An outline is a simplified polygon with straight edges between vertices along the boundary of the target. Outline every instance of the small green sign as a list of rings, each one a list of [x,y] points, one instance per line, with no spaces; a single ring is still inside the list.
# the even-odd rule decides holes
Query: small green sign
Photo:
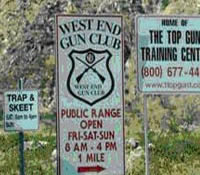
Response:
[[[139,16],[136,18],[137,46],[137,55],[138,63],[137,67],[138,73],[138,87],[141,92],[148,93],[196,93],[200,91],[200,45],[200,16]]]
[[[28,130],[37,130],[39,126],[38,104],[38,91],[26,90],[20,90],[18,91],[8,91],[4,93],[4,127],[5,131]]]

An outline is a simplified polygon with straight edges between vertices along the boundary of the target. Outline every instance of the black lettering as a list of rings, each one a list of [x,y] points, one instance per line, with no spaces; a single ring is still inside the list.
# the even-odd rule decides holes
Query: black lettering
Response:
[[[142,49],[141,47],[142,53],[142,60],[145,61],[177,61],[177,49],[174,47],[165,47],[167,48],[162,47],[154,48],[156,47],[151,48],[147,47],[143,47]]]
[[[164,26],[177,26],[178,24],[178,23],[177,19],[162,19],[161,23],[163,27]]]
[[[181,31],[167,31],[168,35],[168,43],[171,44],[179,44],[180,42],[180,38],[181,40],[182,35]]]
[[[182,61],[190,61],[188,62],[193,61],[200,61],[200,57],[199,59],[200,54],[199,51],[200,53],[200,48],[183,48],[185,47],[181,48],[181,57]]]
[[[64,34],[68,33],[66,32],[70,33],[70,29],[68,25],[66,24],[62,24],[64,25],[59,25],[59,27],[63,33]]]
[[[119,39],[115,39],[114,41],[113,48],[116,49],[120,49],[120,47],[121,41]]]
[[[186,43],[187,44],[200,44],[200,31],[186,31],[185,36],[186,41],[185,39]]]
[[[162,44],[163,43],[162,40],[163,34],[162,36],[162,31],[161,30],[155,31],[157,30],[152,30],[148,31],[150,32],[150,42],[153,43],[158,44]]]

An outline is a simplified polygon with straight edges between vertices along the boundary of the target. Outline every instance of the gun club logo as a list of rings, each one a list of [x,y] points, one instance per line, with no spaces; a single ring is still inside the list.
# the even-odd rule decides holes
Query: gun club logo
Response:
[[[87,49],[85,50],[73,50],[69,53],[69,57],[71,61],[71,68],[67,81],[67,87],[70,94],[77,99],[91,106],[104,99],[108,97],[112,92],[114,88],[114,79],[111,70],[109,66],[112,55],[109,50],[99,50]]]

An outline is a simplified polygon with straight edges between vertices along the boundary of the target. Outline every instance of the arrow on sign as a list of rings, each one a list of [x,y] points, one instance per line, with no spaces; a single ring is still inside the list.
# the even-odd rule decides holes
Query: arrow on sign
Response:
[[[98,173],[106,169],[102,167],[97,165],[97,166],[83,167],[78,167],[78,171],[79,173],[92,172],[97,172]]]

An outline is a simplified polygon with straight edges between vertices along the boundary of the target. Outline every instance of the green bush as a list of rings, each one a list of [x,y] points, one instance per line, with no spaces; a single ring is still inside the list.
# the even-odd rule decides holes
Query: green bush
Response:
[[[198,170],[199,170],[200,173],[199,165],[200,161],[200,146],[199,142],[200,138],[200,134],[198,133],[191,133],[187,132],[177,133],[167,132],[169,133],[161,133],[157,136],[152,134],[151,138],[151,142],[152,142],[154,146],[152,150],[151,151],[151,173],[155,175],[183,175],[181,174],[190,175],[198,175],[193,173]],[[194,163],[198,165],[198,167],[193,167]]]
[[[33,143],[31,147],[31,149],[29,149],[24,152],[25,162],[25,174],[30,175],[34,174],[41,175],[55,175],[55,169],[52,164],[51,155],[53,151],[56,147],[55,128],[48,128],[43,125],[41,127],[40,125],[40,130],[36,132],[25,132],[25,133],[24,137],[25,141],[33,141]],[[12,133],[0,134],[0,141],[1,145],[0,150],[0,175],[18,175],[19,173],[19,135],[16,133],[10,132]],[[47,142],[47,144],[42,146],[38,146],[39,141],[43,141]]]
[[[169,4],[169,0],[163,0],[162,2],[161,9],[164,10]]]

